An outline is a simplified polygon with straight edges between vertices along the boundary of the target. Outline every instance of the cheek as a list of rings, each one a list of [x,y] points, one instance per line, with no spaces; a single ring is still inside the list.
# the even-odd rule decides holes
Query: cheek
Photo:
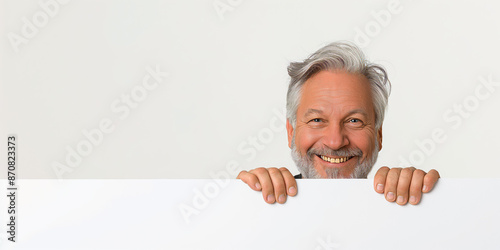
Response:
[[[375,147],[376,135],[370,131],[358,131],[357,133],[353,133],[349,135],[349,138],[350,144],[358,148],[362,151],[364,156],[372,155],[371,154]]]
[[[301,128],[303,129],[297,130],[295,141],[296,139],[296,146],[298,150],[304,154],[310,148],[318,141],[320,140],[321,136],[321,135],[318,131],[306,128]]]

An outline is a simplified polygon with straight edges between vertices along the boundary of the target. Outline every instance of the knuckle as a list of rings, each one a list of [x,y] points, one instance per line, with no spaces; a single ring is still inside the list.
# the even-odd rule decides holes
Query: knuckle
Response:
[[[388,167],[384,166],[385,167],[381,167],[376,173],[374,178],[379,182],[383,180],[385,180],[385,179],[388,174],[390,169]]]
[[[283,167],[279,168],[280,171],[285,172],[289,172],[289,170],[287,168]]]
[[[439,179],[440,177],[439,173],[437,170],[433,169],[432,169],[428,172],[431,173],[431,172],[434,173]]]
[[[389,170],[390,171],[388,172],[397,173],[401,172],[402,168],[398,167],[394,168],[393,168]]]
[[[401,175],[407,176],[412,174],[414,171],[414,169],[406,168],[405,168],[401,170]]]
[[[265,168],[261,167],[259,168],[257,168],[251,171],[251,172],[259,175],[265,173],[267,173],[267,170]]]
[[[426,172],[420,169],[416,169],[414,172],[415,174],[424,175],[426,174]]]
[[[282,172],[276,168],[270,168],[269,167],[268,172],[273,175],[279,174]]]
[[[244,175],[246,171],[241,171],[236,178],[239,179],[243,178],[242,177],[242,175]]]
[[[382,167],[378,170],[381,171],[388,171],[391,169],[389,167],[385,166]]]
[[[424,182],[430,182],[434,180],[435,179],[431,176],[433,175],[426,174],[424,177]]]
[[[415,177],[419,178],[423,178],[425,175],[426,173],[422,170],[418,169],[414,171],[413,174]]]
[[[258,181],[258,177],[257,176],[253,174],[248,174],[250,175],[246,175],[245,178],[247,180],[255,182]]]
[[[401,169],[399,168],[400,169],[396,168],[394,168],[390,170],[387,175],[387,180],[392,181],[396,181],[398,178],[400,174]]]
[[[412,166],[413,167],[411,167],[404,168],[412,171],[414,171],[416,170],[416,168]]]

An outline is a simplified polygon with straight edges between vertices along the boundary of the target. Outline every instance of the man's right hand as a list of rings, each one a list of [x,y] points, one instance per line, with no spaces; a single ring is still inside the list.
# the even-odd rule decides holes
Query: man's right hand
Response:
[[[282,204],[286,202],[287,196],[295,196],[297,193],[297,184],[294,177],[287,168],[281,167],[283,168],[259,168],[248,171],[241,171],[236,179],[240,179],[247,184],[251,188],[256,191],[262,191],[263,198],[267,203],[272,204],[276,202]]]

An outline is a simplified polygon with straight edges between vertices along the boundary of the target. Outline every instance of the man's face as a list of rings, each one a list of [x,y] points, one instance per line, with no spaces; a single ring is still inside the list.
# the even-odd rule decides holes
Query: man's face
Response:
[[[297,118],[295,130],[288,121],[287,127],[289,146],[292,150],[292,155],[299,168],[306,178],[365,178],[376,160],[378,153],[382,146],[382,129],[375,131],[375,116],[371,91],[369,82],[364,76],[342,72],[321,71],[307,80],[302,87],[302,94],[297,112]]]

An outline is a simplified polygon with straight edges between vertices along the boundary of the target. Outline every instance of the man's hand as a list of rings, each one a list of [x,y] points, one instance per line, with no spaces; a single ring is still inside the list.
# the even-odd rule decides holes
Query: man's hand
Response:
[[[281,204],[285,203],[288,196],[295,196],[297,193],[297,185],[294,176],[290,173],[288,169],[284,168],[276,169],[278,168],[257,168],[248,172],[246,171],[241,171],[237,178],[240,179],[251,187],[254,191],[261,191],[265,201],[270,204],[277,202]]]
[[[414,167],[404,168],[394,168],[382,167],[377,172],[374,179],[374,188],[377,193],[384,194],[387,201],[392,202],[396,201],[400,205],[404,205],[409,202],[410,204],[415,205],[419,203],[421,199],[422,193],[427,193],[431,191],[437,181],[440,177],[439,173],[434,169],[427,173]],[[258,168],[250,171],[241,171],[237,178],[243,181],[255,191],[261,191],[265,201],[270,204],[277,202],[282,204],[286,202],[287,196],[295,196],[297,193],[297,184],[292,174],[285,168]]]
[[[394,168],[382,167],[377,172],[374,179],[374,187],[376,192],[384,195],[387,201],[392,202],[396,201],[397,204],[404,205],[409,201],[410,204],[415,205],[419,203],[421,199],[422,193],[426,193],[430,192],[440,177],[439,173],[433,169],[427,173],[414,167],[404,168]]]

